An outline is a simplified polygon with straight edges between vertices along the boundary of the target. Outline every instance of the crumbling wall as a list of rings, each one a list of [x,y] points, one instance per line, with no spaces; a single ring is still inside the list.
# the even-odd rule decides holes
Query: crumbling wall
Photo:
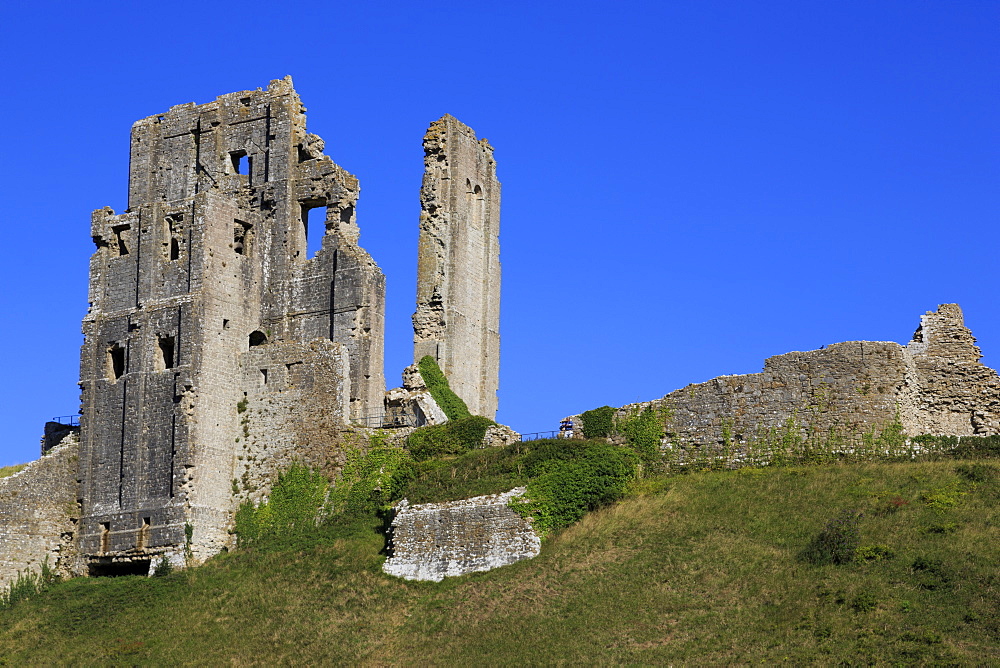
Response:
[[[540,553],[540,539],[534,531],[530,521],[511,510],[507,504],[511,498],[523,495],[525,488],[516,488],[501,494],[481,496],[451,502],[410,505],[404,499],[396,507],[396,514],[391,526],[390,555],[383,567],[384,572],[407,579],[441,581],[444,577],[489,570],[536,556]]]
[[[0,589],[5,588],[26,568],[38,571],[42,563],[48,560],[49,566],[64,574],[73,572],[75,564],[74,536],[79,516],[77,473],[79,445],[75,434],[70,434],[62,443],[52,448],[39,459],[30,463],[18,473],[0,479]]]
[[[79,546],[93,567],[111,572],[117,563],[132,572],[159,555],[188,552],[197,562],[227,546],[234,501],[233,482],[244,474],[240,402],[260,393],[260,369],[266,369],[284,383],[280,364],[302,365],[296,376],[314,383],[273,427],[285,430],[288,448],[298,447],[333,425],[343,426],[349,417],[381,412],[384,389],[382,362],[384,278],[371,258],[359,245],[355,214],[358,180],[323,155],[323,140],[306,132],[304,109],[288,77],[260,90],[231,93],[204,105],[185,104],[136,122],[132,131],[128,210],[118,215],[106,208],[94,213],[91,232],[97,247],[91,261],[90,310],[83,322],[85,341],[81,355],[82,418],[81,472],[83,508]],[[308,225],[323,225],[322,249],[308,257]]]
[[[486,140],[478,140],[473,130],[450,115],[446,115],[431,125],[424,138],[425,170],[422,186],[418,268],[417,309],[414,315],[414,362],[429,354],[436,359],[451,387],[466,403],[473,414],[494,418],[497,408],[499,357],[499,299],[500,295],[499,224],[500,190],[492,148]]]
[[[348,353],[342,344],[326,340],[316,340],[307,344],[279,343],[252,348],[240,358],[244,376],[245,397],[237,406],[241,432],[235,437],[236,461],[231,487],[237,502],[249,499],[259,502],[267,495],[276,476],[294,463],[307,465],[333,478],[343,465],[345,447],[356,447],[367,439],[347,425],[349,364]],[[337,415],[326,408],[331,405],[341,405],[345,411]]]
[[[1000,433],[1000,380],[995,371],[979,363],[981,354],[970,331],[964,325],[961,309],[955,304],[945,304],[923,316],[913,340],[906,347],[893,342],[854,341],[834,344],[815,351],[787,353],[766,359],[762,373],[723,376],[674,391],[657,400],[628,405],[618,410],[619,417],[651,407],[658,413],[666,432],[665,444],[684,447],[721,444],[728,438],[734,444],[755,442],[788,428],[799,436],[832,437],[855,442],[865,433],[876,433],[898,420],[907,434],[987,435]],[[575,425],[583,424],[579,416],[572,416]]]

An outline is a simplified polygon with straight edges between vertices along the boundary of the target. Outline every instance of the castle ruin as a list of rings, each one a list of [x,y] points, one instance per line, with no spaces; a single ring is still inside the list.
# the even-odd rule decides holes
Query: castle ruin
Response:
[[[147,572],[153,558],[200,561],[232,545],[232,516],[240,501],[263,496],[275,472],[295,460],[337,466],[346,434],[354,433],[351,424],[385,413],[383,358],[385,279],[375,262],[358,244],[358,180],[323,154],[324,141],[307,131],[303,106],[288,76],[262,89],[228,94],[206,104],[187,103],[139,121],[132,128],[127,211],[116,215],[109,207],[93,213],[91,231],[96,248],[90,267],[89,310],[83,322],[80,383],[82,394],[79,442],[53,448],[63,469],[73,459],[73,479],[61,481],[49,471],[43,476],[61,503],[56,519],[36,527],[12,510],[6,523],[4,506],[19,503],[5,492],[40,476],[27,471],[0,483],[0,555],[5,557],[0,582],[17,572],[14,566],[52,556],[66,573],[98,575]],[[500,204],[491,147],[448,115],[432,125],[427,137],[441,135],[422,190],[421,247],[442,243],[453,250],[448,264],[434,270],[446,330],[434,339],[450,368],[463,379],[456,388],[476,411],[496,412],[499,276],[497,233]],[[444,178],[474,181],[467,194],[434,198],[432,182]],[[323,226],[322,246],[312,256],[307,246],[309,226]],[[467,369],[449,350],[476,360]]]
[[[120,215],[107,208],[94,212],[90,231],[96,246],[90,269],[90,308],[83,322],[80,429],[47,429],[43,457],[0,482],[0,587],[26,566],[37,568],[45,560],[66,575],[146,573],[155,559],[194,564],[231,546],[233,513],[242,502],[264,498],[275,475],[295,460],[334,474],[343,462],[345,446],[365,440],[359,425],[383,426],[386,409],[409,410],[416,424],[445,420],[413,366],[403,372],[403,387],[385,392],[383,357],[385,279],[372,257],[358,245],[358,180],[323,154],[323,140],[306,131],[304,109],[288,77],[261,90],[232,93],[205,104],[183,104],[133,125],[128,206]],[[852,438],[897,422],[906,434],[989,435],[1000,433],[1000,378],[985,365],[957,305],[947,304],[925,315],[910,344],[858,341],[768,358],[762,373],[721,377],[672,392],[661,399],[621,408],[620,415],[653,407],[665,420],[666,448],[748,443],[787,424],[807,433],[835,433]],[[493,418],[497,408],[499,333],[499,184],[491,145],[448,115],[433,123],[424,139],[425,171],[421,196],[417,307],[413,317],[415,361],[432,355],[473,413]],[[419,509],[508,527],[506,515],[472,506],[469,512],[448,507]],[[323,226],[322,246],[310,258],[308,226]],[[400,543],[424,543],[417,520],[412,531]],[[470,543],[456,534],[447,539],[464,550]],[[488,549],[481,562],[504,561]],[[451,542],[441,558],[453,560]]]

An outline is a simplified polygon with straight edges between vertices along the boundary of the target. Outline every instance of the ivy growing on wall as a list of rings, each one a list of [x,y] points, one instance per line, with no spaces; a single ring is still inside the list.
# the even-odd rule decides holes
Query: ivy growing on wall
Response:
[[[293,464],[289,469],[279,475],[268,500],[258,505],[249,500],[243,503],[236,512],[234,529],[239,546],[245,546],[264,538],[281,534],[286,535],[305,532],[315,527],[318,519],[318,511],[326,497],[328,482],[322,474],[300,464]]]
[[[433,357],[428,355],[420,359],[418,363],[418,369],[432,397],[445,414],[449,420],[456,420],[470,417],[471,413],[463,400],[451,390],[446,377]]]
[[[617,424],[618,432],[624,436],[628,445],[639,455],[644,462],[650,463],[659,458],[661,441],[663,434],[663,427],[660,417],[650,405],[643,410],[633,409],[626,415],[618,419]]]
[[[328,507],[330,512],[349,515],[376,512],[382,510],[398,499],[403,488],[413,475],[413,459],[408,451],[399,445],[387,443],[383,434],[372,434],[368,450],[351,449],[346,452],[347,460],[340,477],[330,492]]]
[[[614,416],[617,409],[606,405],[601,407],[586,411],[581,414],[582,426],[583,434],[585,438],[600,438],[610,436],[614,430]]]

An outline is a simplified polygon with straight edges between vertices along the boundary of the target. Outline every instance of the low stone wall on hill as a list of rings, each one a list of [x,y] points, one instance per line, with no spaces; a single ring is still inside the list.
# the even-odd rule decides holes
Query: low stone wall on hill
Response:
[[[810,352],[791,352],[766,359],[762,373],[724,376],[678,389],[657,400],[627,405],[617,410],[619,418],[652,406],[664,426],[663,446],[687,448],[729,443],[737,446],[772,438],[775,432],[792,429],[801,437],[832,435],[846,443],[855,442],[866,433],[876,433],[897,421],[909,437],[922,434],[965,436],[1000,434],[1000,381],[995,370],[980,364],[981,354],[957,304],[944,304],[935,312],[927,312],[908,346],[887,342],[858,341],[838,343]],[[579,415],[571,417],[575,425],[583,425]]]
[[[475,497],[451,502],[411,505],[405,500],[399,502],[391,528],[390,557],[383,566],[384,572],[406,579],[440,581],[445,577],[490,570],[539,555],[541,542],[528,520],[511,510],[507,504],[510,499],[524,494],[524,488],[516,488],[505,493]]]

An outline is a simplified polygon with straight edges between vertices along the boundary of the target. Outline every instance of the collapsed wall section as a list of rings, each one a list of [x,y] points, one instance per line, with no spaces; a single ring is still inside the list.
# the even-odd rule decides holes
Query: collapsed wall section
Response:
[[[427,355],[433,356],[447,377],[451,387],[466,403],[473,414],[494,418],[496,413],[499,366],[499,298],[500,294],[499,231],[500,190],[492,148],[486,140],[478,140],[473,130],[450,115],[446,115],[431,125],[424,138],[425,170],[422,186],[417,291],[417,308],[414,317],[414,362]]]

